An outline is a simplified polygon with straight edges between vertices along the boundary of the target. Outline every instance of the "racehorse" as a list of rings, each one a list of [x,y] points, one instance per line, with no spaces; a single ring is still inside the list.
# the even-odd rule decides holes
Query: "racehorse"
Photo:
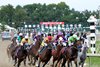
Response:
[[[43,62],[44,62],[43,66],[41,67],[45,67],[45,66],[48,62],[50,59],[52,55],[51,53],[52,51],[52,43],[46,43],[49,45],[44,47],[46,48],[42,51],[41,55],[39,52],[39,58],[38,56],[39,59],[38,60],[39,64],[38,62],[38,67],[40,67],[40,63]]]
[[[17,63],[17,67],[19,67],[22,61],[24,61],[24,65],[26,66],[26,58],[28,54],[28,50],[27,52],[26,48],[23,47],[25,46],[17,46],[16,49],[15,54],[17,53],[17,55],[15,55],[15,56],[14,60],[15,58],[15,62],[14,67]],[[17,51],[18,49],[18,53]]]
[[[67,60],[68,62],[67,63],[68,67],[70,67],[70,62],[73,61],[75,62],[75,66],[78,67],[77,58],[78,54],[78,50],[80,49],[76,48],[80,45],[81,45],[81,40],[79,40],[75,41],[75,42],[72,46],[64,47],[61,49],[60,53],[60,57],[58,59],[57,63],[59,66],[57,67],[60,67],[61,59],[63,59],[63,62],[61,67],[65,67],[65,64]]]
[[[16,42],[16,38],[15,36],[12,40],[12,42],[9,46],[8,44],[7,50],[7,54],[9,59],[12,59],[10,58],[15,59],[13,57],[15,49],[17,44]]]
[[[20,65],[20,61],[24,59],[24,58],[21,57],[26,57],[26,52],[23,48],[22,50],[20,45],[19,47],[16,42],[17,37],[15,37],[12,39],[12,43],[7,47],[7,53],[9,58],[13,57],[12,58],[12,60],[14,60],[15,61],[14,66],[17,64],[17,61],[18,63],[17,67],[21,66]],[[25,65],[26,65],[25,61],[24,64]],[[17,55],[16,56],[16,54],[17,54]],[[18,58],[18,61],[17,60]]]
[[[80,52],[78,52],[79,56],[78,54],[79,60],[79,65],[82,67],[84,66],[85,61],[87,57],[86,51],[87,52],[89,45],[88,47],[88,43],[87,39],[85,39],[83,45],[82,43],[82,48]]]
[[[53,62],[52,66],[54,67],[54,64],[57,59],[58,59],[60,50],[64,47],[63,46],[62,43],[59,43],[56,48],[57,49],[52,49]]]
[[[36,39],[36,40],[35,44],[32,45],[29,51],[28,55],[30,62],[29,64],[32,64],[33,60],[33,56],[34,57],[34,61],[33,65],[35,65],[35,63],[38,58],[38,51],[40,48],[40,44],[41,46],[42,40],[43,40],[41,36],[37,36]]]

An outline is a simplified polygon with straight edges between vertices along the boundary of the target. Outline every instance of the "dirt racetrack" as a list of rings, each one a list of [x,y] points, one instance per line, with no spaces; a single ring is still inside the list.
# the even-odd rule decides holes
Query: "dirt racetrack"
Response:
[[[6,51],[7,45],[10,44],[10,41],[6,40],[8,41],[1,41],[0,39],[0,67],[11,67],[11,64],[9,63]]]

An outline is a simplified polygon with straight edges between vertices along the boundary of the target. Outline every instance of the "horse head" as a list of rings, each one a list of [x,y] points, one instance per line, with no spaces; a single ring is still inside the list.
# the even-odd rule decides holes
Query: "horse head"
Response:
[[[43,39],[42,36],[38,35],[36,39],[38,40],[36,41],[42,42]]]
[[[82,45],[82,44],[81,40],[77,40],[75,41],[73,46],[77,47],[78,46]]]

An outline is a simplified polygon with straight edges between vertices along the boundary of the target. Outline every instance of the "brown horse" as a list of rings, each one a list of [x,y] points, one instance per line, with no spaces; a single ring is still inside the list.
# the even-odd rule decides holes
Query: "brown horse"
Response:
[[[54,66],[55,61],[59,58],[59,53],[60,51],[63,47],[64,46],[60,43],[59,43],[56,48],[57,49],[52,49],[53,62],[53,65],[51,66],[55,67]]]
[[[21,62],[24,61],[24,65],[26,66],[26,58],[28,54],[27,50],[22,46],[17,46],[16,48],[15,55],[17,52],[17,56],[16,54],[14,59],[15,61],[14,67],[17,63],[17,67],[20,67]],[[18,49],[18,53],[17,51]]]
[[[35,45],[32,45],[32,46],[29,51],[28,58],[29,56],[30,63],[28,64],[32,64],[33,60],[33,56],[34,57],[34,61],[33,65],[35,65],[36,60],[38,60],[38,51],[40,48],[40,44],[41,46],[42,40],[43,40],[41,36],[37,36],[36,39]]]
[[[17,44],[16,42],[16,38],[15,36],[12,40],[12,42],[9,46],[8,44],[7,50],[7,54],[9,59],[12,59],[10,58],[15,59],[13,57],[15,49]]]
[[[45,67],[45,66],[48,62],[50,59],[52,55],[52,53],[51,55],[52,50],[51,46],[45,46],[46,48],[42,51],[41,55],[39,52],[39,60],[38,67],[40,67],[40,63],[43,62],[44,62],[43,66],[41,67]]]
[[[68,67],[70,67],[71,60],[72,61],[76,62],[75,63],[75,66],[78,67],[77,60],[78,52],[78,48],[77,48],[80,44],[81,46],[81,40],[79,40],[75,42],[73,46],[67,47],[62,48],[60,52],[60,56],[57,63],[58,64],[60,65],[57,67],[60,67],[61,59],[63,59],[62,67],[66,67],[65,66],[66,61],[68,61],[67,65],[68,63]]]

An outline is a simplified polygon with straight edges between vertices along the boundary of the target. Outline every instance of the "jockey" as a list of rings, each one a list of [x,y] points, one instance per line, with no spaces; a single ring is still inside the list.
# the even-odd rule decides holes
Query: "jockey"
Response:
[[[30,37],[26,36],[22,39],[21,44],[21,46],[25,47],[23,48],[25,49],[29,46],[30,46],[31,43],[29,38]]]
[[[52,46],[51,43],[53,40],[53,36],[50,35],[52,34],[48,34],[48,36],[44,38],[43,42],[42,40],[41,49],[40,48],[39,53],[43,53],[41,52],[46,48],[48,47],[46,46],[50,46],[51,47]]]
[[[17,56],[18,51],[22,48],[25,50],[25,49],[29,49],[30,45],[30,41],[28,37],[29,36],[25,36],[21,41],[22,42],[18,44],[22,47],[16,50],[15,56]]]
[[[76,34],[71,34],[71,35],[68,39],[68,44],[69,46],[73,45],[74,42],[80,39],[78,37]]]
[[[44,38],[44,39],[41,45],[43,46],[47,46],[47,44],[50,44],[52,42],[53,38],[54,37],[50,35],[52,34],[48,34],[48,36]]]
[[[61,45],[66,46],[66,39],[62,32],[58,32],[58,34],[55,40],[55,41],[57,45],[59,41],[62,41],[64,43]]]
[[[37,34],[36,32],[36,34],[33,38],[33,42],[34,40],[33,44],[35,45],[36,41],[37,41],[37,37],[42,35],[41,34],[39,31]]]
[[[16,41],[18,46],[20,44],[22,39],[23,39],[23,34],[21,32],[18,36],[17,34],[17,40]]]

